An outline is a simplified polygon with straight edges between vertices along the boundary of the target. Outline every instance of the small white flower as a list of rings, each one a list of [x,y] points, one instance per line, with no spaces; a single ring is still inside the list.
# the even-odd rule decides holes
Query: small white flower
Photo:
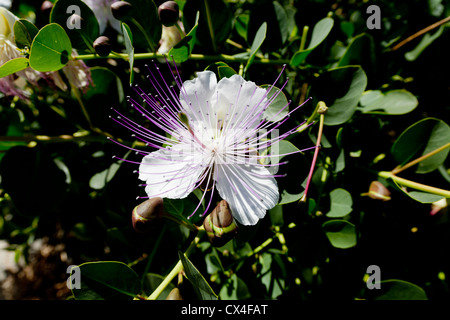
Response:
[[[164,80],[160,83],[152,73],[149,79],[158,95],[147,94],[135,85],[135,89],[150,108],[145,110],[136,100],[130,98],[131,105],[147,119],[160,129],[160,133],[149,130],[120,114],[114,120],[133,131],[136,138],[159,150],[149,153],[140,151],[144,156],[139,168],[139,179],[145,181],[145,190],[149,198],[158,197],[177,199],[186,197],[197,188],[203,189],[203,196],[197,209],[210,190],[205,213],[210,205],[215,191],[229,204],[233,215],[238,222],[244,225],[254,225],[265,216],[267,210],[272,208],[278,203],[279,197],[276,175],[269,171],[268,167],[274,166],[265,161],[269,156],[261,152],[293,133],[298,127],[274,138],[267,139],[288,117],[278,122],[270,122],[265,111],[275,97],[268,98],[266,90],[237,75],[217,81],[215,74],[210,71],[198,72],[196,78],[182,83],[175,77],[179,95]]]

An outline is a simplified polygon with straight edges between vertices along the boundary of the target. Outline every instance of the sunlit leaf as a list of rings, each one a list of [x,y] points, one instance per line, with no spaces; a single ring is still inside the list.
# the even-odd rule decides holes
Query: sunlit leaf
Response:
[[[43,27],[35,37],[31,46],[29,61],[30,67],[38,71],[45,72],[58,70],[64,67],[68,62],[71,57],[72,47],[70,40],[63,28],[54,22]]]
[[[8,61],[2,65],[0,67],[0,78],[2,78],[20,71],[26,69],[29,65],[29,60],[23,57],[18,57],[20,58],[15,58]]]

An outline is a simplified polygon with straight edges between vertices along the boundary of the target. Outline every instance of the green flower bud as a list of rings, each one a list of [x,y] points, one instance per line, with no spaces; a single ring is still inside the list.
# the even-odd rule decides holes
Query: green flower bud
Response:
[[[169,27],[174,25],[178,22],[179,18],[179,9],[178,4],[174,1],[167,1],[163,3],[158,7],[158,12],[159,18],[161,22],[164,26]]]
[[[108,56],[109,55],[111,51],[111,47],[109,38],[105,36],[100,36],[94,41],[93,46],[93,47],[98,55],[102,57]]]
[[[164,215],[163,199],[158,197],[152,198],[145,201],[134,208],[132,214],[132,224],[134,229],[139,232],[142,233],[148,232],[155,229],[159,226]]]
[[[228,242],[235,237],[238,231],[238,227],[231,213],[228,203],[224,200],[222,200],[211,213],[205,219],[203,223],[204,228],[211,243],[215,246],[219,247],[224,245]]]
[[[131,18],[132,16],[133,7],[129,2],[123,1],[119,1],[112,3],[110,7],[113,17],[117,19],[118,20],[125,21]]]
[[[168,296],[167,296],[165,300],[183,300],[183,296],[182,298],[179,288],[175,288],[173,289],[172,289]]]

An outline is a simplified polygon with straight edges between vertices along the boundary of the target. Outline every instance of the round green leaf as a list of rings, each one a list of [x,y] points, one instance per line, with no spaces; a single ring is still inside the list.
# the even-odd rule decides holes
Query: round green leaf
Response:
[[[327,17],[317,22],[313,29],[310,42],[307,48],[302,50],[297,51],[292,58],[290,64],[293,66],[297,66],[303,62],[310,53],[324,41],[332,29],[335,21],[331,18]]]
[[[398,115],[405,114],[410,112],[416,108],[418,104],[418,100],[414,95],[409,92],[405,90],[394,90],[383,93],[378,90],[371,90],[364,92],[360,99],[360,103],[362,107],[360,110],[364,113],[378,113],[383,114]]]
[[[23,49],[26,47],[30,48],[34,38],[37,34],[39,30],[34,24],[24,19],[20,19],[14,23],[14,37],[17,47]]]
[[[29,62],[31,67],[36,70],[42,72],[46,72],[59,70],[66,65],[70,58],[72,47],[70,40],[63,28],[59,25],[55,23],[47,25],[41,29],[34,39],[31,48]]]
[[[356,245],[357,241],[356,229],[353,224],[345,220],[333,220],[325,222],[322,226],[323,230],[324,230],[327,237],[330,242],[334,247],[343,249],[350,248]]]
[[[340,188],[330,191],[330,198],[331,204],[330,211],[326,215],[334,218],[343,217],[350,213],[352,210],[353,201],[350,193],[344,189]]]
[[[79,265],[79,272],[81,276],[81,282],[80,289],[73,289],[72,291],[76,299],[81,300],[131,300],[141,291],[141,283],[137,274],[129,267],[124,263],[113,261],[105,261],[101,262],[90,262]]]
[[[450,128],[443,120],[432,118],[427,118],[417,122],[405,130],[394,143],[391,149],[391,152],[395,160],[400,164],[404,164],[413,159],[419,156],[424,155],[446,144],[450,141]],[[449,153],[449,148],[448,148],[420,162],[416,170],[417,173],[427,173],[436,169],[443,164]]]
[[[23,57],[18,57],[20,58],[15,58],[8,61],[2,65],[0,67],[0,78],[2,78],[15,73],[22,70],[26,69],[29,65],[28,59],[27,59]]]

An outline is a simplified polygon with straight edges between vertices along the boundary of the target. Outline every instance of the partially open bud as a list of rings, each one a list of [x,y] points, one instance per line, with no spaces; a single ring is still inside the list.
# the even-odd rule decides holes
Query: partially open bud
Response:
[[[163,199],[162,198],[156,197],[157,198],[152,198],[145,201],[134,208],[132,214],[132,220],[133,228],[137,231],[141,233],[149,232],[157,227],[161,222],[162,218],[164,214]]]
[[[100,36],[94,41],[93,46],[93,47],[98,55],[102,57],[108,56],[109,55],[111,51],[111,47],[109,38],[105,36]]]
[[[181,295],[180,290],[179,288],[176,288],[172,289],[168,296],[167,296],[165,300],[183,300],[183,297]]]
[[[158,12],[159,18],[161,22],[164,26],[169,27],[174,25],[178,22],[179,16],[179,9],[178,4],[174,1],[167,1],[163,3],[158,7]]]
[[[236,236],[238,229],[238,227],[231,213],[228,203],[223,199],[210,214],[204,219],[203,225],[210,241],[214,246],[219,247],[224,245]]]
[[[391,193],[390,192],[381,182],[377,181],[372,181],[369,188],[369,192],[361,194],[364,196],[367,196],[373,199],[385,201],[387,201],[391,199],[390,195]]]
[[[113,17],[119,20],[124,21],[129,19],[132,15],[133,7],[129,2],[123,1],[119,1],[112,3],[110,7]]]

